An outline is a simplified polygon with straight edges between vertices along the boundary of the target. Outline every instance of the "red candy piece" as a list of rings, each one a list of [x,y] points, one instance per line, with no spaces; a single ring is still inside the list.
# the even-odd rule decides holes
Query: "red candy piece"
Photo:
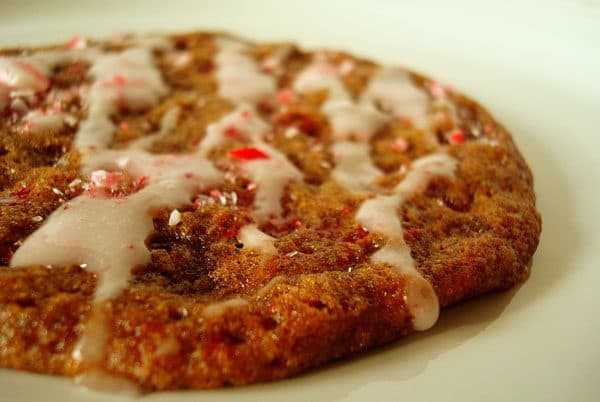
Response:
[[[248,147],[246,148],[236,149],[229,151],[229,155],[235,159],[244,160],[266,159],[270,158],[268,154],[256,148],[252,147]]]
[[[452,144],[459,144],[463,143],[465,139],[465,135],[463,131],[459,129],[457,129],[452,132],[449,137],[449,142]]]
[[[142,188],[147,184],[148,178],[148,177],[143,175],[138,177],[134,180],[134,187],[137,191],[138,190]]]
[[[240,134],[239,130],[235,127],[234,126],[230,126],[225,129],[224,134],[227,137],[233,138],[238,136]]]

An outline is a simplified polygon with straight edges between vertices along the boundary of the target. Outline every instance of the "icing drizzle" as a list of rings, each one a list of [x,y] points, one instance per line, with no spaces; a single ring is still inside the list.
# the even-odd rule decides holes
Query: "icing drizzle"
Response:
[[[445,153],[438,153],[423,157],[414,161],[410,170],[402,182],[395,187],[392,195],[379,195],[364,202],[356,213],[356,221],[368,230],[383,234],[387,240],[386,244],[371,256],[372,262],[389,264],[399,271],[410,276],[405,296],[405,300],[414,317],[413,324],[416,330],[428,329],[436,322],[439,312],[439,306],[436,295],[430,283],[423,278],[417,271],[408,246],[404,240],[401,222],[397,212],[400,205],[408,198],[414,194],[425,189],[430,180],[436,177],[452,177],[457,162]]]
[[[246,102],[255,103],[266,99],[274,94],[276,90],[276,84],[272,77],[261,72],[260,68],[256,62],[249,53],[252,49],[250,45],[244,43],[227,37],[220,37],[215,40],[218,51],[215,58],[215,62],[217,67],[216,76],[219,86],[218,92],[220,96],[235,103]]]

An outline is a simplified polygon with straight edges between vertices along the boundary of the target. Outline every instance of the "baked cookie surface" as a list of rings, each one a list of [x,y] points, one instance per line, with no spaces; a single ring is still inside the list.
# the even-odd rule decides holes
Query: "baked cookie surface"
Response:
[[[528,278],[528,265],[538,243],[541,224],[535,205],[531,173],[505,129],[476,103],[440,83],[399,68],[386,68],[341,52],[304,52],[290,44],[255,44],[223,34],[201,33],[170,36],[123,36],[96,43],[77,37],[66,45],[42,49],[5,51],[0,57],[0,335],[0,366],[78,377],[90,385],[109,377],[125,378],[148,390],[219,387],[281,378],[433,326],[440,308],[487,292],[510,288]]]

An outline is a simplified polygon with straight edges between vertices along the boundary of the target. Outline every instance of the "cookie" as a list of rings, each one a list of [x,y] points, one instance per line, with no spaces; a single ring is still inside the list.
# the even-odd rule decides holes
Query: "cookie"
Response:
[[[443,307],[489,292],[507,289],[526,281],[541,229],[530,171],[508,133],[485,109],[450,87],[419,74],[334,51],[305,52],[292,44],[257,44],[218,32],[175,35],[116,36],[101,42],[75,37],[67,44],[44,48],[4,50],[0,58],[0,366],[72,377],[92,388],[112,383],[133,383],[145,390],[221,387],[283,378],[432,327]]]

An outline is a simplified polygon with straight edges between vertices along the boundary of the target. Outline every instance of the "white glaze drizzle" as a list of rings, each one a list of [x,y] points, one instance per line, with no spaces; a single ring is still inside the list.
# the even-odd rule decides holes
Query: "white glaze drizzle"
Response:
[[[139,138],[131,142],[127,147],[131,149],[149,149],[155,142],[165,138],[176,128],[182,110],[178,107],[172,107],[165,112],[161,119],[159,129],[155,132],[147,136]]]
[[[269,156],[267,159],[258,159],[242,162],[240,168],[242,174],[258,184],[254,202],[255,206],[253,217],[258,224],[262,224],[274,219],[277,221],[281,216],[282,211],[281,200],[286,185],[294,181],[299,182],[303,180],[303,175],[289,160],[284,154],[262,142],[255,142],[255,147]]]
[[[255,60],[250,54],[251,46],[238,40],[222,36],[215,39],[215,43],[218,49],[215,59],[216,69],[215,75],[218,82],[219,95],[224,98],[236,103],[248,102],[252,103],[256,103],[269,98],[275,94],[277,86],[273,77],[262,72],[259,66]]]
[[[370,152],[370,148],[368,144],[359,142],[339,141],[331,146],[331,151],[334,157],[335,162],[335,166],[331,173],[331,178],[349,190],[356,193],[361,193],[367,191],[372,191],[376,189],[376,181],[383,176],[381,171],[373,164]]]
[[[368,230],[383,234],[386,238],[386,244],[379,250],[372,255],[370,259],[375,263],[385,263],[391,265],[400,272],[409,275],[405,299],[407,305],[413,315],[413,324],[416,330],[422,330],[427,329],[433,325],[437,319],[439,312],[439,304],[435,293],[430,283],[421,276],[416,269],[414,261],[411,256],[409,247],[404,240],[402,225],[398,215],[398,210],[403,202],[415,194],[425,189],[431,179],[438,177],[452,177],[457,162],[445,153],[438,153],[426,156],[414,161],[410,170],[404,179],[395,187],[393,195],[380,195],[366,201],[361,205],[356,214],[356,221]]]
[[[86,391],[96,392],[104,394],[117,395],[131,398],[136,397],[140,397],[143,393],[142,389],[136,384],[123,378],[113,376],[102,370],[96,369],[92,369],[76,376],[74,379],[75,384],[79,385]]]
[[[115,54],[109,53],[96,58],[90,68],[89,73],[94,79],[86,99],[88,106],[87,118],[81,122],[75,138],[75,147],[81,150],[97,148],[104,148],[110,145],[115,128],[110,119],[111,115],[118,111],[118,107],[125,107],[133,111],[140,111],[157,104],[160,98],[167,94],[168,90],[162,79],[161,74],[153,64],[151,48],[140,47],[128,49]]]
[[[376,109],[371,102],[354,102],[350,94],[341,79],[339,69],[326,61],[316,60],[297,75],[294,84],[294,89],[300,93],[307,93],[322,90],[328,90],[328,97],[321,107],[321,112],[327,117],[331,127],[334,139],[345,139],[352,135],[362,140],[367,140],[383,126],[389,120],[387,116]]]
[[[6,105],[10,91],[21,90],[29,90],[35,93],[42,92],[48,88],[50,84],[43,71],[41,71],[35,66],[29,63],[25,59],[18,57],[0,57],[0,86],[8,89],[3,92],[4,100]]]
[[[27,112],[22,119],[25,123],[25,130],[34,133],[41,133],[49,130],[56,131],[61,130],[65,125],[67,119],[72,118],[71,115],[64,113],[45,113],[36,110]]]
[[[414,84],[409,74],[406,70],[398,68],[382,68],[374,75],[361,97],[363,101],[378,102],[382,108],[397,117],[410,118],[415,125],[423,128],[427,128],[427,116],[430,104],[430,100],[426,92]]]
[[[236,297],[231,299],[227,300],[221,302],[213,303],[205,307],[202,313],[204,317],[209,318],[215,317],[223,314],[227,310],[245,306],[248,305],[248,301],[240,297]]]
[[[326,89],[328,93],[328,99],[333,99],[337,100],[344,99],[351,99],[350,94],[343,83],[339,78],[337,67],[325,61],[320,60],[316,60],[299,73],[295,79],[293,86],[294,90],[300,93],[308,93]]]
[[[238,234],[238,239],[244,246],[244,248],[257,249],[266,255],[277,255],[277,250],[274,245],[275,239],[271,236],[258,229],[257,224],[245,224],[240,230]]]
[[[336,164],[330,177],[353,193],[379,193],[383,190],[377,187],[377,181],[384,175],[374,164],[370,155],[369,139],[391,118],[375,108],[376,104],[394,118],[409,118],[415,126],[421,128],[427,141],[435,148],[439,145],[437,138],[429,129],[428,115],[430,107],[430,100],[426,92],[415,85],[406,70],[385,68],[378,70],[357,102],[353,100],[339,77],[338,69],[325,61],[324,57],[318,57],[298,75],[294,83],[294,89],[301,93],[327,89],[328,97],[321,107],[321,112],[327,117],[333,132],[334,143],[330,149]],[[356,216],[357,222],[366,228],[383,234],[388,239],[384,247],[370,257],[373,262],[390,264],[407,276],[406,303],[413,316],[414,327],[418,330],[429,328],[438,319],[439,305],[433,288],[416,270],[408,247],[403,239],[401,223],[397,216],[397,210],[405,199],[424,189],[433,176],[451,176],[456,162],[446,154],[435,154],[415,161],[412,170],[394,190],[394,195],[380,195],[364,202]],[[360,142],[348,142],[349,137]]]
[[[389,118],[378,110],[370,103],[363,103],[359,104],[347,99],[340,100],[329,100],[323,104],[321,111],[327,116],[332,128],[334,139],[344,139],[351,135],[361,140],[369,140],[373,134],[386,124]]]
[[[49,80],[45,77],[44,72],[39,70],[36,66],[19,57],[0,57],[0,113],[10,104],[11,95],[21,92],[29,93],[32,95],[36,93],[44,92],[50,85]]]

